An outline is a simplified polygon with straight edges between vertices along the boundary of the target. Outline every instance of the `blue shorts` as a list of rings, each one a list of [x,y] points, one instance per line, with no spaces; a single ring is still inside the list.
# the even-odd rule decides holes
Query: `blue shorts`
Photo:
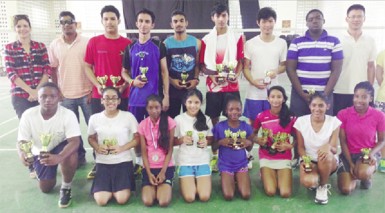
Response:
[[[37,158],[40,156],[34,156],[35,162],[34,160],[33,166],[36,172],[38,180],[49,180],[56,179],[58,165],[50,166],[46,166],[41,164],[39,159]],[[49,152],[51,154],[57,154],[61,152],[68,143],[66,140],[57,145],[54,149]]]
[[[270,109],[270,105],[268,101],[266,100],[256,100],[246,99],[245,102],[244,106],[244,110],[243,115],[248,118],[254,121],[259,113],[264,111]]]
[[[228,170],[223,170],[219,172],[224,173],[231,175],[232,176],[233,176],[237,173],[247,173],[248,171],[248,167],[246,166],[247,167],[243,167],[235,171],[233,169],[232,171]]]
[[[168,167],[165,173],[166,178],[162,184],[166,183],[172,186],[173,184],[173,180],[174,176],[175,168],[173,165],[172,167]],[[150,185],[151,187],[151,181],[150,183],[148,175],[145,169],[143,169],[142,174],[142,187]],[[151,168],[150,170],[152,174],[156,177],[160,172],[161,170],[161,168]]]
[[[209,165],[207,164],[203,164],[205,165],[189,166],[180,166],[178,170],[178,175],[180,178],[185,177],[197,177],[210,176],[211,174],[211,170]]]
[[[133,169],[133,165],[132,161],[124,162],[116,164],[106,164],[96,163],[96,172],[91,189],[91,193],[103,191],[112,192],[117,192],[126,189],[130,189],[131,191],[135,191],[135,182]]]

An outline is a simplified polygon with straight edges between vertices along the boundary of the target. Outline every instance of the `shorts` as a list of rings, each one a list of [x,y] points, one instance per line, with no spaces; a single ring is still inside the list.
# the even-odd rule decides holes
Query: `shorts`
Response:
[[[117,192],[126,189],[130,189],[131,191],[135,191],[135,182],[133,169],[133,165],[132,160],[128,162],[124,162],[116,164],[106,164],[96,163],[96,172],[91,189],[91,193],[94,193],[102,191],[113,192]]]
[[[259,160],[260,164],[260,168],[266,167],[272,169],[278,169],[276,170],[283,169],[291,169],[291,160],[273,160],[265,159],[261,159]]]
[[[337,174],[339,174],[343,172],[350,172],[350,165],[347,160],[343,154],[340,154],[339,156],[340,160],[338,165]],[[353,162],[355,164],[357,160],[361,159],[361,153],[357,153],[355,154],[350,154]],[[377,162],[375,167],[376,169],[378,165],[377,165],[380,160],[381,157],[379,153],[375,154],[376,162]]]
[[[56,179],[58,165],[50,166],[46,166],[41,164],[39,159],[39,156],[34,156],[35,161],[33,162],[33,166],[36,172],[38,181],[39,180],[49,180]],[[61,152],[68,143],[66,140],[57,145],[55,148],[48,152],[51,154],[57,154]]]
[[[169,101],[170,105],[168,111],[167,111],[169,116],[172,118],[175,118],[178,114],[179,116],[181,109],[181,105],[184,113],[185,112],[187,111],[186,107],[183,102],[184,96],[186,95],[184,95],[178,98],[172,98],[170,97]]]
[[[206,107],[205,114],[211,118],[215,118],[220,117],[221,113],[226,116],[225,109],[228,97],[230,96],[234,96],[239,98],[240,100],[240,95],[239,91],[235,92],[217,92],[215,93],[211,92],[207,92],[206,95]]]
[[[333,96],[333,100],[339,100],[335,102],[333,107],[333,114],[335,117],[338,113],[340,111],[348,107],[354,106],[353,105],[353,94],[340,94],[334,93]]]
[[[128,109],[129,107],[128,111],[132,113],[136,119],[138,123],[139,123],[147,117],[148,117],[148,113],[147,112],[146,107],[141,107],[129,106]]]
[[[205,165],[189,166],[179,166],[178,172],[178,176],[181,178],[186,177],[194,177],[198,178],[199,177],[210,176],[211,174],[211,170],[209,165],[207,164],[203,164]]]
[[[385,102],[383,102],[375,101],[374,105],[376,109],[381,110],[379,111],[385,112]]]
[[[259,113],[264,111],[270,109],[270,105],[268,101],[266,100],[256,100],[246,99],[245,102],[244,106],[244,110],[243,115],[248,118],[254,121]]]
[[[166,178],[162,184],[168,184],[172,186],[173,184],[173,179],[174,177],[175,167],[173,166],[169,167],[168,166],[165,174]],[[142,187],[147,186],[151,186],[148,175],[145,169],[143,169],[142,176]],[[160,173],[161,169],[162,168],[151,168],[150,170],[151,172],[155,177]]]
[[[225,170],[220,171],[221,173],[225,173],[230,175],[233,176],[237,173],[247,173],[248,171],[248,167],[246,166],[247,167],[242,167],[239,169],[235,171],[231,171]]]

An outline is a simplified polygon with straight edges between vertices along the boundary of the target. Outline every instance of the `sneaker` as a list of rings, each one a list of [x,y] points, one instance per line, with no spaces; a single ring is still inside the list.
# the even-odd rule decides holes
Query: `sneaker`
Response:
[[[94,179],[95,177],[96,171],[96,167],[95,164],[91,171],[87,174],[87,179]]]
[[[68,207],[71,203],[72,198],[71,193],[71,189],[60,189],[60,198],[58,204],[58,205],[60,208],[64,208]]]
[[[318,187],[316,191],[315,202],[315,203],[322,204],[327,204],[328,202],[328,192],[330,195],[330,191],[329,190],[331,186],[330,184],[326,184],[322,186],[321,185],[319,186]]]
[[[140,165],[139,164],[135,164],[134,171],[134,176],[136,179],[140,179],[140,178],[142,174],[143,167]]]
[[[252,169],[253,165],[252,162],[253,164],[254,157],[252,155],[248,155],[248,169]]]
[[[383,173],[385,173],[385,158],[383,158],[380,160],[379,167],[379,171]]]
[[[210,167],[212,172],[216,172],[220,171],[218,169],[217,162],[218,164],[218,156],[213,156],[210,162]]]
[[[372,185],[372,181],[370,180],[361,180],[360,184],[360,188],[363,189],[370,189]]]
[[[30,165],[28,169],[29,169],[29,177],[32,179],[36,179],[37,175],[32,165]]]

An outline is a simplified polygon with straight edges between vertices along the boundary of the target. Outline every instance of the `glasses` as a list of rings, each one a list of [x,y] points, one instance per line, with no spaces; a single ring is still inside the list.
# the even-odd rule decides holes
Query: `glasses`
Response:
[[[111,98],[107,97],[108,98],[101,98],[105,101],[110,101],[115,102],[119,100],[119,98],[115,97]]]
[[[70,20],[60,20],[60,24],[63,25],[67,24],[70,25],[74,23],[76,23],[76,21],[72,19],[68,19]]]

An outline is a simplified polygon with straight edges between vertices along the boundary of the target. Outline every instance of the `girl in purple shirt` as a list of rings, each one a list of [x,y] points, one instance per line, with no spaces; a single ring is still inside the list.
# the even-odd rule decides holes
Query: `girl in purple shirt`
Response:
[[[385,126],[385,117],[384,113],[373,108],[374,89],[370,82],[366,81],[359,83],[355,86],[353,100],[353,106],[340,111],[337,116],[342,122],[340,134],[339,136],[342,152],[340,156],[341,162],[338,172],[338,186],[341,192],[346,195],[350,194],[356,187],[356,179],[361,180],[360,187],[363,189],[369,189],[371,186],[371,178],[376,169],[376,165],[380,156],[380,151],[385,144],[384,142]],[[364,148],[370,149],[368,154],[369,158],[365,162],[361,153]]]

